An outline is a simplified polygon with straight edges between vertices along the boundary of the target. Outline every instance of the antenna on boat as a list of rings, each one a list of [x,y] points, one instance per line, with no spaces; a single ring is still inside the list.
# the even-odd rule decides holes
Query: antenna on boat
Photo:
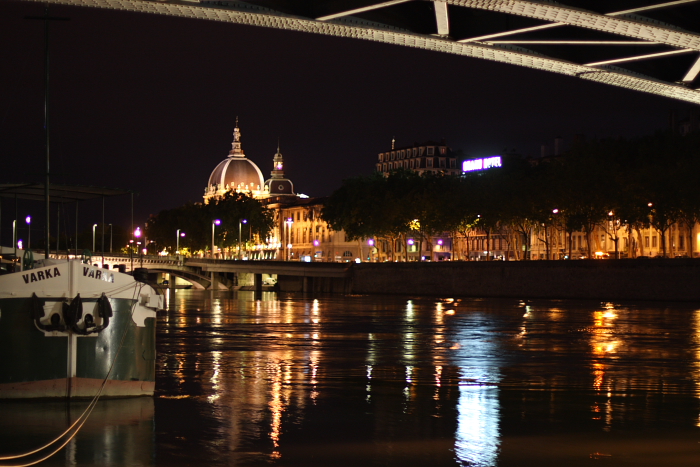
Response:
[[[29,16],[24,19],[36,19],[44,21],[45,47],[44,60],[45,58],[44,109],[45,150],[45,167],[46,167],[44,192],[45,196],[45,211],[46,215],[45,238],[45,258],[48,259],[50,254],[50,159],[50,149],[49,140],[50,136],[49,129],[49,21],[54,20],[66,21],[70,18],[54,17],[49,17],[49,6],[47,2],[45,9],[45,13],[43,17],[35,17]]]

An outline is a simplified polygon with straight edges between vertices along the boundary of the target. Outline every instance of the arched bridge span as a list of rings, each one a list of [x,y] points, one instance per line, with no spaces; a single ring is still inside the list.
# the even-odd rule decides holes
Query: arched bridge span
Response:
[[[688,29],[699,29],[700,1],[696,0],[635,0],[610,2],[602,0],[567,0],[566,5],[556,2],[516,0],[342,0],[309,0],[294,2],[279,0],[168,0],[157,2],[137,0],[22,0],[165,15],[281,29],[368,40],[489,60],[547,71],[700,104],[700,91],[697,83],[700,72],[700,34]]]

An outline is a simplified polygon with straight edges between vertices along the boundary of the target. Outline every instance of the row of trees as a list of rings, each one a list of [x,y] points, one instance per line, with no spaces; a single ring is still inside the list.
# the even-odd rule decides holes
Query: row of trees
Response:
[[[496,232],[512,243],[512,250],[520,250],[515,246],[529,245],[532,232],[549,229],[563,231],[571,238],[571,232],[584,232],[590,249],[592,231],[602,228],[617,246],[620,229],[626,229],[630,239],[634,233],[641,237],[641,229],[652,227],[660,233],[662,247],[666,245],[665,236],[672,224],[680,226],[688,237],[694,224],[700,219],[700,192],[697,188],[697,178],[700,173],[700,133],[682,136],[666,131],[652,136],[631,140],[618,139],[577,143],[566,156],[529,162],[519,157],[504,158],[503,167],[460,176],[433,174],[422,176],[410,171],[398,170],[385,177],[379,174],[348,179],[329,198],[323,210],[323,217],[334,230],[344,229],[350,238],[386,238],[391,245],[417,237],[432,250],[431,238],[447,232],[456,237],[468,237],[476,232],[488,236]],[[546,243],[548,236],[544,235],[541,240]]]
[[[185,236],[180,239],[180,248],[190,252],[211,250],[212,226],[213,221],[218,219],[222,222],[214,229],[216,246],[222,248],[236,248],[239,236],[239,222],[246,221],[241,227],[241,239],[243,243],[250,242],[256,238],[265,239],[270,235],[273,227],[273,213],[259,201],[244,193],[227,192],[222,198],[206,204],[190,203],[180,207],[163,211],[148,220],[145,229],[145,235],[149,241],[155,241],[160,251],[166,250],[174,255],[177,243],[177,231],[184,232]]]

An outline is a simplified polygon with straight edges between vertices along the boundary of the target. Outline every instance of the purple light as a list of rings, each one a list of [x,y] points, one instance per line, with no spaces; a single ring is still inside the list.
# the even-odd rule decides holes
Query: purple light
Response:
[[[141,234],[141,232],[140,227],[137,227],[134,233],[134,235],[136,238],[140,238]]]
[[[368,245],[373,246],[374,246],[375,243],[373,239],[369,239],[368,241]]]
[[[414,245],[414,243],[415,243],[413,239],[410,239],[407,241],[408,245]]]
[[[319,246],[320,243],[319,240],[314,240],[313,242],[314,246]]]
[[[213,221],[213,224],[218,225],[222,224],[221,223],[221,220],[219,219],[217,219]]]
[[[185,232],[181,232],[180,235],[180,237],[184,237],[186,236]]]
[[[443,240],[441,239],[440,238],[437,242],[438,245],[443,245]]]
[[[31,216],[27,216],[25,220],[27,224],[30,224],[31,222]]]
[[[241,222],[244,224],[247,224],[248,220],[247,222],[247,219],[243,219]]]

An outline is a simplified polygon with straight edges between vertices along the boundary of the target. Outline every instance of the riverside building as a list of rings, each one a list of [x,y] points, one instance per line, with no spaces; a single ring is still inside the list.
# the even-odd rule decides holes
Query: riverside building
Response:
[[[230,192],[243,193],[262,201],[274,214],[274,229],[267,239],[256,239],[245,246],[241,256],[252,259],[307,261],[365,261],[370,258],[372,249],[366,242],[347,241],[344,231],[332,231],[320,215],[323,202],[323,198],[312,198],[295,192],[293,183],[285,176],[283,155],[278,147],[273,157],[273,168],[268,179],[264,181],[262,173],[257,164],[246,156],[242,147],[240,130],[237,119],[234,129],[232,147],[227,157],[216,166],[209,177],[203,196],[205,204]]]

